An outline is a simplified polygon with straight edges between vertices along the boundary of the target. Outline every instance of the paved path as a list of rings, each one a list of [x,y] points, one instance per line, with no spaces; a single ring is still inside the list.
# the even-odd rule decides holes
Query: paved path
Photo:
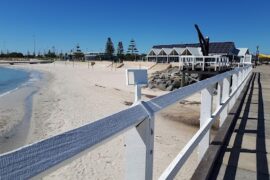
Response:
[[[241,112],[237,119],[236,123],[234,125],[232,133],[230,133],[228,142],[222,151],[220,156],[218,158],[217,163],[214,168],[211,179],[257,179],[259,180],[270,179],[269,173],[270,171],[270,66],[260,66],[254,69],[254,75],[250,85],[242,107],[241,108]]]

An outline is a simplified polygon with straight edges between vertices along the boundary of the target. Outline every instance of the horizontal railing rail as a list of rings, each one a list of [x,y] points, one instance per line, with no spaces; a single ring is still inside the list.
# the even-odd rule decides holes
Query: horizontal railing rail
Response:
[[[127,131],[127,174],[126,172],[127,179],[152,179],[153,165],[154,117],[155,113],[198,92],[202,93],[200,125],[200,129],[192,138],[172,162],[159,179],[170,179],[174,177],[198,144],[199,144],[199,160],[201,159],[208,147],[210,142],[209,137],[209,131],[213,123],[220,117],[221,125],[226,117],[231,106],[238,96],[251,73],[251,66],[238,68],[182,88],[161,96],[155,98],[146,102],[140,102],[127,109],[89,124],[83,126],[52,137],[0,155],[0,179],[12,179],[16,178],[25,179],[40,175],[44,175],[81,156],[85,153]],[[218,105],[215,112],[211,111],[212,107],[213,89],[215,84],[218,84],[217,93],[218,91]],[[135,158],[129,154],[139,154]],[[138,141],[145,142],[141,145]]]

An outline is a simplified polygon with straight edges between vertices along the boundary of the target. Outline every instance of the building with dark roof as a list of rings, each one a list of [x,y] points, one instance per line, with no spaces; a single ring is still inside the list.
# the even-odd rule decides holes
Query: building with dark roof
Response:
[[[198,56],[202,56],[201,48],[199,43],[194,43],[190,44],[181,44],[161,45],[156,45],[152,47],[147,56],[148,61],[167,62],[178,62],[179,60],[179,56],[185,55]],[[234,42],[211,42],[209,45],[209,56],[213,55],[226,56],[230,58],[231,60],[238,56],[239,51],[235,46]]]
[[[209,45],[209,54],[213,54],[218,55],[216,54],[223,55],[237,55],[239,51],[239,50],[236,49],[234,42],[211,42]],[[192,44],[181,44],[163,45],[157,45],[153,46],[154,49],[169,48],[180,48],[195,47],[199,48],[200,46],[200,44],[198,43],[194,43]]]

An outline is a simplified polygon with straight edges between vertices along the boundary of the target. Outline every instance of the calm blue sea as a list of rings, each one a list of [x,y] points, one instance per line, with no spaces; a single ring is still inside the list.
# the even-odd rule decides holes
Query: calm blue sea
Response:
[[[30,73],[22,70],[7,68],[0,67],[0,96],[11,91],[15,89],[25,82],[30,78]]]

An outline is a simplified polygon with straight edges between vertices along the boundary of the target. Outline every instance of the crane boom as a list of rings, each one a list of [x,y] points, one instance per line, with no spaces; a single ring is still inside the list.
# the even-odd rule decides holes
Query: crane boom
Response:
[[[203,56],[208,56],[209,52],[209,39],[208,37],[204,38],[204,37],[200,30],[198,25],[196,24],[195,23],[195,27],[197,31],[200,45],[202,52]]]

